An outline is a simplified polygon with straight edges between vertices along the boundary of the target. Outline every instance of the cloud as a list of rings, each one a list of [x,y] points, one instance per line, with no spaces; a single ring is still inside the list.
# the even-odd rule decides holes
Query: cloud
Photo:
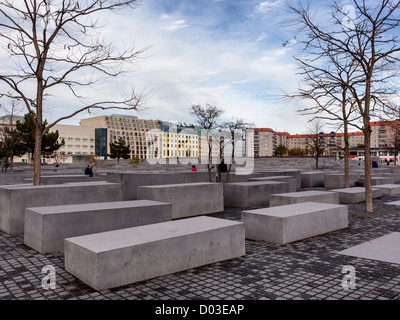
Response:
[[[274,8],[280,6],[283,2],[283,0],[278,0],[274,1],[267,1],[259,3],[255,8],[255,12],[261,14],[265,14],[267,13]]]
[[[171,16],[165,14],[161,16],[161,29],[169,31],[174,31],[179,29],[183,29],[187,27],[188,27],[188,25],[184,19],[177,19]]]

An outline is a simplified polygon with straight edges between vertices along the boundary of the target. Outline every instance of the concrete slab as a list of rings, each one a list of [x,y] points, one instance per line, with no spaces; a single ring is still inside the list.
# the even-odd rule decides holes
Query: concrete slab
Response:
[[[202,216],[143,226],[65,239],[65,269],[72,274],[96,290],[101,290],[125,285],[221,261],[235,258],[245,255],[245,241],[244,224],[240,222]]]
[[[309,172],[302,172],[301,175],[301,187],[304,188],[320,187],[324,187],[325,183],[324,177],[325,177],[326,172],[320,171],[313,171]]]
[[[172,204],[172,219],[178,219],[213,213],[222,212],[224,209],[224,204],[223,183],[207,183],[190,183],[174,184],[147,186],[141,186],[137,187],[137,199],[158,201]]]
[[[324,178],[324,182],[325,188],[335,189],[340,188],[344,188],[346,187],[345,182],[345,174],[343,173],[327,173]],[[359,178],[359,174],[355,173],[350,173],[349,177],[350,187],[354,187],[356,183],[356,182]]]
[[[351,256],[361,258],[369,259],[379,261],[387,262],[396,264],[400,264],[400,232],[395,232],[390,234],[389,234],[367,242],[361,244],[342,251],[338,252],[338,254]]]
[[[273,207],[286,205],[305,202],[314,202],[334,204],[339,204],[339,196],[336,192],[320,191],[299,191],[299,192],[280,194],[271,195],[270,198],[270,204],[269,202],[270,207]]]
[[[224,205],[230,207],[249,208],[253,207],[266,206],[269,204],[271,195],[276,194],[289,192],[289,185],[287,182],[269,181],[252,181],[254,182],[233,183],[229,183],[225,184],[224,189]]]
[[[72,237],[138,226],[169,221],[172,219],[172,204],[146,200],[135,200],[129,201],[106,202],[83,204],[26,208],[25,213],[24,244],[42,253],[46,253],[59,251],[63,251],[64,247],[64,239]]]
[[[379,189],[382,191],[382,195],[395,195],[400,194],[400,185],[396,184],[386,184],[382,185],[376,185],[373,187]]]
[[[272,176],[268,177],[249,178],[247,182],[274,181],[282,182],[286,182],[289,184],[289,188],[288,192],[296,192],[297,188],[297,181],[296,177],[292,176]]]
[[[365,188],[363,187],[355,187],[351,188],[335,189],[328,191],[330,192],[334,192],[338,194],[339,196],[339,203],[344,204],[352,204],[359,203],[365,201]],[[382,196],[382,190],[376,187],[372,188],[372,195],[373,199],[378,198]]]
[[[400,201],[395,201],[391,202],[386,202],[385,204],[389,205],[400,206]]]
[[[245,224],[246,239],[261,240],[281,244],[289,243],[321,234],[348,227],[348,206],[311,202],[304,202],[295,204],[242,212],[242,220]]]
[[[79,182],[66,184],[48,185],[32,186],[34,185],[13,185],[0,187],[0,229],[9,234],[24,233],[25,209],[31,207],[37,207],[45,205],[50,206],[73,204],[79,204],[101,202],[118,201],[122,201],[122,195],[121,184],[115,183],[89,182]]]

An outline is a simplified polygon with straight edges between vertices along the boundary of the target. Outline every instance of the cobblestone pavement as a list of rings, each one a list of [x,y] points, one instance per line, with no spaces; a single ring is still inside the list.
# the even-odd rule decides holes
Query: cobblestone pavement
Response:
[[[246,241],[246,256],[189,270],[118,288],[97,292],[64,270],[64,258],[62,253],[43,255],[24,245],[22,235],[13,236],[0,232],[0,300],[135,300],[302,300],[400,300],[400,265],[341,255],[337,252],[390,233],[400,231],[400,208],[385,205],[384,202],[400,200],[400,196],[387,196],[374,201],[378,210],[375,219],[362,219],[359,214],[353,220],[351,212],[363,210],[363,204],[349,206],[350,217],[349,228],[286,245],[277,245],[260,241]],[[342,285],[342,267],[352,265],[356,270],[356,289],[343,290]],[[52,265],[56,271],[56,288],[48,290],[42,289],[42,267]],[[240,210],[229,208],[224,213],[214,214],[213,216],[240,221]]]

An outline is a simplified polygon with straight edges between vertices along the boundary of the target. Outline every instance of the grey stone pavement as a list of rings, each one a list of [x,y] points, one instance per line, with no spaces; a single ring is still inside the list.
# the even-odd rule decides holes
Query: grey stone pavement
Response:
[[[117,288],[97,292],[64,270],[64,258],[62,253],[44,255],[24,245],[22,235],[11,236],[0,231],[0,300],[184,300],[206,300],[210,301],[235,300],[400,300],[400,265],[341,255],[337,252],[390,233],[400,231],[400,207],[388,206],[384,202],[400,200],[400,196],[385,196],[374,201],[378,213],[375,219],[363,219],[359,215],[349,221],[349,228],[285,245],[277,245],[260,241],[246,241],[246,256],[213,264]],[[356,288],[345,290],[342,286],[343,275],[342,268],[349,265],[356,269]],[[46,274],[42,272],[42,268],[49,265],[56,269],[56,289],[46,289],[42,288],[42,281]],[[224,212],[212,215],[226,219],[240,220],[240,209],[227,208]],[[349,205],[349,213],[362,211],[364,204]]]

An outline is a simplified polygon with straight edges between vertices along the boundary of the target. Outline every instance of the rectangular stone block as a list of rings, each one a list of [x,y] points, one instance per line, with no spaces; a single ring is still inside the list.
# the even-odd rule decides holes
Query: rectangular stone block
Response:
[[[325,188],[331,188],[335,189],[340,188],[344,188],[346,187],[345,182],[345,174],[343,173],[333,173],[329,174],[325,174],[324,180]],[[354,187],[356,183],[356,182],[359,178],[359,174],[355,173],[355,174],[350,173],[349,177],[350,187]]]
[[[329,192],[333,192],[339,195],[339,203],[344,204],[352,204],[359,203],[365,201],[365,188],[363,187],[352,187],[354,188],[334,189]],[[377,188],[372,188],[372,196],[373,198],[377,198],[381,196],[383,191]]]
[[[172,219],[172,204],[146,200],[134,200],[132,201],[121,201],[55,206],[39,207],[26,209],[25,214],[24,244],[42,253],[46,253],[64,250],[64,239],[72,237],[144,225],[169,221]]]
[[[284,244],[300,240],[341,229],[348,227],[348,206],[309,202],[288,205],[242,212],[242,220],[245,225],[245,233],[247,239],[266,241],[279,244]]]
[[[248,208],[261,206],[265,206],[269,204],[271,195],[279,193],[287,193],[289,189],[289,185],[287,182],[269,181],[258,181],[255,182],[231,183],[225,184],[224,193],[224,204],[229,207]]]
[[[269,177],[250,178],[248,181],[249,182],[253,182],[268,181],[272,181],[285,182],[289,184],[288,188],[289,186],[288,192],[296,192],[297,188],[297,181],[296,177],[292,176],[271,176]]]
[[[38,186],[28,185],[13,185],[0,187],[0,229],[9,234],[16,234],[24,232],[24,223],[25,209],[31,207],[37,207],[46,205],[50,206],[72,204],[78,204],[99,202],[118,201],[122,201],[122,195],[121,184],[98,182],[96,183],[74,183],[59,185],[42,185]]]
[[[98,177],[91,177],[87,175],[81,174],[79,175],[60,175],[42,176],[41,179],[41,185],[45,185],[62,184],[66,183],[83,182],[89,182],[98,181],[102,180]],[[33,183],[33,178],[25,178],[27,179],[23,179],[24,183]]]
[[[339,204],[339,195],[333,192],[323,191],[301,191],[299,192],[282,194],[270,195],[270,207],[282,206],[292,204],[306,202],[313,202],[333,204]]]
[[[325,181],[324,176],[325,178],[325,172],[321,171],[313,171],[309,172],[302,172],[301,175],[301,186],[302,188],[323,187],[325,186]]]
[[[167,222],[71,238],[65,239],[65,269],[72,274],[96,290],[101,290],[125,285],[225,260],[236,258],[245,255],[245,242],[244,223],[202,216]]]
[[[172,219],[184,218],[207,214],[220,212],[224,211],[224,205],[223,184],[219,183],[183,183],[181,184],[155,185],[153,186],[143,186],[137,187],[137,199],[144,199],[164,202],[172,204]]]
[[[262,171],[265,177],[274,176],[294,176],[296,179],[296,188],[299,189],[301,188],[301,170],[299,169],[280,169],[276,170],[266,170]]]
[[[382,193],[382,195],[395,195],[400,194],[400,185],[396,184],[384,184],[382,185],[373,185],[375,186],[371,189],[380,189]]]
[[[209,182],[208,172],[188,172],[182,173],[176,172],[172,173],[160,172],[107,172],[107,182],[118,183],[122,184],[123,200],[137,200],[137,188],[140,186],[145,186],[188,183]],[[212,178],[215,182],[215,174],[212,173]]]
[[[394,184],[394,178],[392,177],[384,177],[372,176],[371,178],[371,182],[372,186],[386,184]],[[361,178],[360,180],[365,186],[365,178]]]

